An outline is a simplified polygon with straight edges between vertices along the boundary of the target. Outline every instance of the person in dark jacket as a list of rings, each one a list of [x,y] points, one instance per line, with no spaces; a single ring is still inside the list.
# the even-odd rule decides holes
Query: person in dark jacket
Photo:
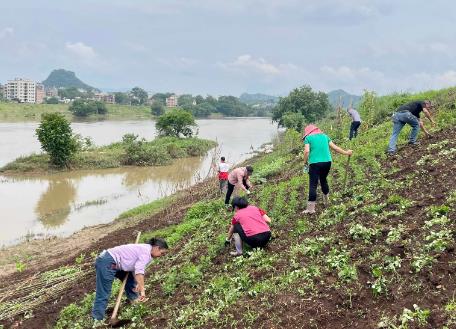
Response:
[[[426,135],[430,137],[430,134],[424,125],[423,121],[420,117],[420,113],[422,112],[434,126],[435,123],[430,113],[431,107],[431,102],[427,100],[425,101],[415,101],[407,103],[397,108],[392,117],[393,125],[393,131],[389,143],[387,152],[391,155],[395,153],[397,148],[396,147],[398,137],[403,127],[407,124],[411,126],[412,128],[409,138],[409,144],[413,145],[417,145],[417,139],[420,128],[422,128]]]

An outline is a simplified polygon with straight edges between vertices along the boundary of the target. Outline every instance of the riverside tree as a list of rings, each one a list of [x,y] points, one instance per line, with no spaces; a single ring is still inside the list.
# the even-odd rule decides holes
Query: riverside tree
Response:
[[[83,100],[76,100],[70,105],[69,109],[73,114],[74,116],[81,117],[86,117],[92,114],[98,114],[103,115],[107,113],[107,108],[105,103],[99,101]]]
[[[72,131],[69,121],[60,113],[47,113],[42,115],[41,123],[36,130],[36,134],[43,150],[49,154],[51,162],[54,165],[60,167],[68,166],[71,159],[78,149],[78,145],[77,141],[74,137]]]
[[[159,116],[165,113],[165,109],[163,105],[159,102],[158,101],[154,101],[154,102],[151,106],[151,111],[152,115],[157,116]]]
[[[170,136],[181,137],[181,135],[185,137],[191,137],[194,133],[193,128],[197,126],[197,125],[193,116],[190,112],[180,109],[175,109],[164,114],[159,117],[156,123],[156,128],[160,136]]]
[[[280,126],[296,129],[302,126],[304,122],[297,124],[293,123],[293,119],[303,119],[308,123],[314,122],[322,118],[330,111],[331,107],[327,95],[322,92],[314,92],[310,86],[306,85],[291,91],[289,95],[280,99],[278,104],[273,111],[273,120],[279,123]],[[292,116],[293,113],[303,115],[301,116]]]

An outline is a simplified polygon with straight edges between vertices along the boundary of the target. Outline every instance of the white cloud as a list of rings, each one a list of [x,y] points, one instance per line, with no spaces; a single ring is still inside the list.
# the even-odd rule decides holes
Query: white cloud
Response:
[[[0,39],[7,38],[5,37],[12,36],[14,33],[14,29],[11,27],[7,27],[0,30]]]
[[[346,80],[363,80],[370,79],[374,80],[379,79],[383,79],[385,74],[379,71],[372,70],[368,67],[356,68],[351,68],[347,66],[332,67],[327,65],[320,68],[321,72],[330,76],[336,79],[348,81]]]
[[[243,73],[259,73],[263,75],[270,76],[275,76],[284,74],[294,70],[300,69],[295,65],[290,63],[288,64],[273,64],[261,57],[256,58],[248,54],[238,56],[233,62],[218,64],[225,69],[233,71],[237,71]]]
[[[94,60],[97,56],[96,52],[95,51],[92,47],[88,46],[82,42],[70,43],[72,42],[67,42],[65,45],[65,49],[72,54],[85,61],[90,61]]]

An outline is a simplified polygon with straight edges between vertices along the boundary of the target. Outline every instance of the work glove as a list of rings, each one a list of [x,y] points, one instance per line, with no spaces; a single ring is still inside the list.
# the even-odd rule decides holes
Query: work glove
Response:
[[[230,239],[226,239],[224,244],[226,248],[227,247],[230,246],[231,240]]]
[[[248,195],[252,193],[248,190],[247,190],[244,192]]]
[[[303,172],[305,173],[309,173],[309,167],[306,163],[303,168]]]

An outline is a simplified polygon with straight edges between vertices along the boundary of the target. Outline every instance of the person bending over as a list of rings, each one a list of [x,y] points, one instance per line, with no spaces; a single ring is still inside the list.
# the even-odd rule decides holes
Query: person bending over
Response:
[[[235,213],[230,226],[225,244],[229,245],[232,237],[234,240],[236,251],[229,253],[233,256],[240,256],[243,252],[243,243],[247,243],[251,248],[264,248],[271,238],[271,233],[269,225],[268,225],[271,221],[264,210],[249,204],[246,198],[242,197],[235,197],[232,202],[232,206],[235,212]]]
[[[253,167],[249,166],[237,168],[230,172],[228,176],[228,186],[225,200],[225,204],[229,206],[230,199],[235,187],[237,187],[242,190],[247,194],[251,194],[249,190],[252,186],[252,185],[249,179],[253,172]]]
[[[303,213],[310,214],[316,213],[315,212],[318,182],[320,181],[321,188],[323,193],[323,201],[326,206],[329,202],[329,187],[327,179],[331,166],[332,161],[330,149],[331,149],[341,154],[351,156],[353,152],[352,150],[344,150],[333,143],[329,137],[325,134],[315,125],[307,125],[305,129],[303,138],[305,146],[304,157],[304,164],[308,163],[309,183],[309,192],[307,208]]]
[[[352,140],[352,138],[356,138],[358,133],[358,130],[361,124],[361,118],[359,112],[353,108],[349,108],[348,110],[347,108],[347,113],[351,116],[352,120],[351,126],[350,127],[349,140]]]
[[[427,101],[416,101],[407,103],[397,108],[392,117],[393,125],[393,129],[388,146],[387,154],[393,155],[396,151],[397,140],[402,129],[406,124],[410,125],[412,128],[409,138],[409,144],[413,145],[417,145],[417,139],[420,128],[420,126],[429,138],[430,134],[424,126],[423,120],[420,117],[420,113],[423,112],[430,122],[434,125],[436,125],[430,113],[432,106],[431,101],[425,100]]]
[[[123,280],[128,273],[130,273],[127,279],[125,290],[128,300],[132,303],[145,300],[144,276],[146,266],[150,263],[152,259],[163,256],[168,248],[166,241],[159,238],[153,238],[146,244],[130,244],[122,245],[105,250],[98,256],[95,263],[96,277],[96,294],[92,312],[93,319],[100,321],[104,319],[107,304],[111,294],[112,284],[115,278]]]

